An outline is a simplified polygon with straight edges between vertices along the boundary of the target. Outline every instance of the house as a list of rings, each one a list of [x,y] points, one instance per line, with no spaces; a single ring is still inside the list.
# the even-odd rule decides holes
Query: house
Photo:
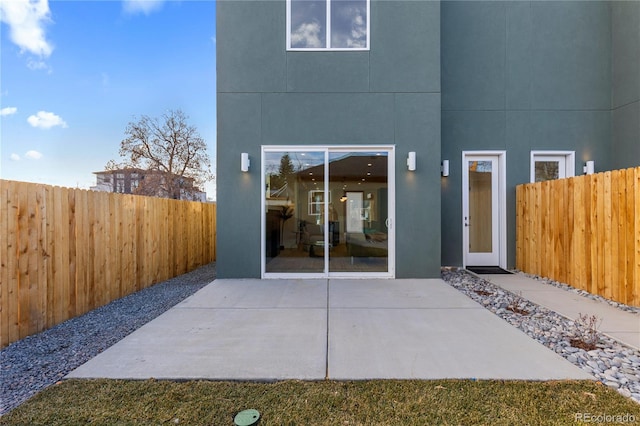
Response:
[[[441,265],[493,265],[512,268],[515,264],[515,186],[526,182],[640,165],[640,2],[578,1],[483,1],[281,0],[277,1],[229,1],[217,3],[218,221],[226,225],[217,231],[218,277],[372,277],[423,278],[439,276]]]
[[[173,175],[173,179],[167,179],[168,174],[155,170],[147,170],[135,168],[124,168],[120,169],[95,172],[96,177],[96,185],[89,188],[95,191],[100,191],[161,197],[206,202],[206,193],[199,190],[194,184],[194,179]],[[173,184],[173,188],[169,188],[171,181]],[[169,196],[170,192],[174,195]]]

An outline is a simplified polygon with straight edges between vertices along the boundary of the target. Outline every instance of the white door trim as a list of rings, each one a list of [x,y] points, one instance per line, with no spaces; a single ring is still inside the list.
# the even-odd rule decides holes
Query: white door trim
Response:
[[[498,226],[496,230],[499,233],[498,238],[498,255],[499,265],[502,269],[507,267],[507,219],[506,196],[506,151],[462,151],[462,171],[463,175],[462,182],[462,210],[461,219],[462,235],[463,239],[462,244],[462,255],[463,267],[467,267],[467,254],[469,245],[468,234],[465,230],[465,220],[464,213],[468,211],[469,197],[468,179],[464,178],[467,165],[467,157],[480,156],[490,156],[497,157],[498,161]]]

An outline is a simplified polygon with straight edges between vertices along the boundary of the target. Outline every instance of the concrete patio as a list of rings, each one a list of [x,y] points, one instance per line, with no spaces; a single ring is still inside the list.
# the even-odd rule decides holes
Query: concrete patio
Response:
[[[67,378],[266,380],[296,379],[311,380],[334,379],[424,379],[457,378],[545,380],[556,379],[593,379],[588,374],[519,331],[439,279],[369,280],[240,280],[218,279],[69,374]]]

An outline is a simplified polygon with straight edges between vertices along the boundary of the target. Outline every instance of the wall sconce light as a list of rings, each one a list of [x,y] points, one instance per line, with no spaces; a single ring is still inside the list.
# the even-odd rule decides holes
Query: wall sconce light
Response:
[[[593,160],[589,160],[591,161],[586,161],[585,165],[583,168],[583,172],[588,175],[591,174],[593,174],[595,170],[595,164]]]
[[[449,175],[449,160],[443,160],[442,163],[441,168],[441,172],[443,177],[448,177]]]
[[[249,172],[250,162],[248,153],[241,153],[241,171],[244,172]]]
[[[407,166],[409,171],[415,171],[416,169],[416,152],[409,152],[408,155],[407,162]]]

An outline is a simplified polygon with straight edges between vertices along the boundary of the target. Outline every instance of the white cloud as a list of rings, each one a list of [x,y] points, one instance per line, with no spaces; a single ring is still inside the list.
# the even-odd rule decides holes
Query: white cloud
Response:
[[[340,7],[337,9],[337,16],[332,21],[332,44],[339,47],[360,48],[366,47],[367,30],[366,19],[366,12],[363,7],[350,5],[350,3],[340,3]]]
[[[18,161],[20,160],[20,156],[18,154],[14,153],[13,153],[10,155],[10,159],[13,161]]]
[[[44,61],[40,60],[34,60],[33,58],[29,58],[27,61],[27,67],[32,70],[47,70],[50,75],[52,71],[52,70],[50,66]]]
[[[142,13],[146,15],[161,9],[164,2],[164,0],[123,0],[123,9],[125,13],[133,15],[133,14]]]
[[[301,24],[291,35],[291,46],[294,47],[319,48],[324,47],[322,40],[320,39],[321,25],[317,21]]]
[[[36,115],[32,115],[28,117],[27,121],[31,126],[44,129],[48,129],[52,127],[59,126],[64,128],[68,127],[66,122],[59,116],[51,112],[39,111]]]
[[[34,150],[30,150],[25,153],[25,158],[36,160],[40,159],[43,155],[39,152]]]
[[[44,27],[46,23],[51,21],[48,0],[4,0],[0,2],[0,20],[6,23],[10,28],[10,36],[12,41],[20,47],[21,51],[27,51],[35,55],[42,57],[47,57],[53,52],[53,45],[46,38]]]
[[[7,107],[0,109],[0,116],[5,116],[14,114],[17,112],[17,108],[15,107]]]

